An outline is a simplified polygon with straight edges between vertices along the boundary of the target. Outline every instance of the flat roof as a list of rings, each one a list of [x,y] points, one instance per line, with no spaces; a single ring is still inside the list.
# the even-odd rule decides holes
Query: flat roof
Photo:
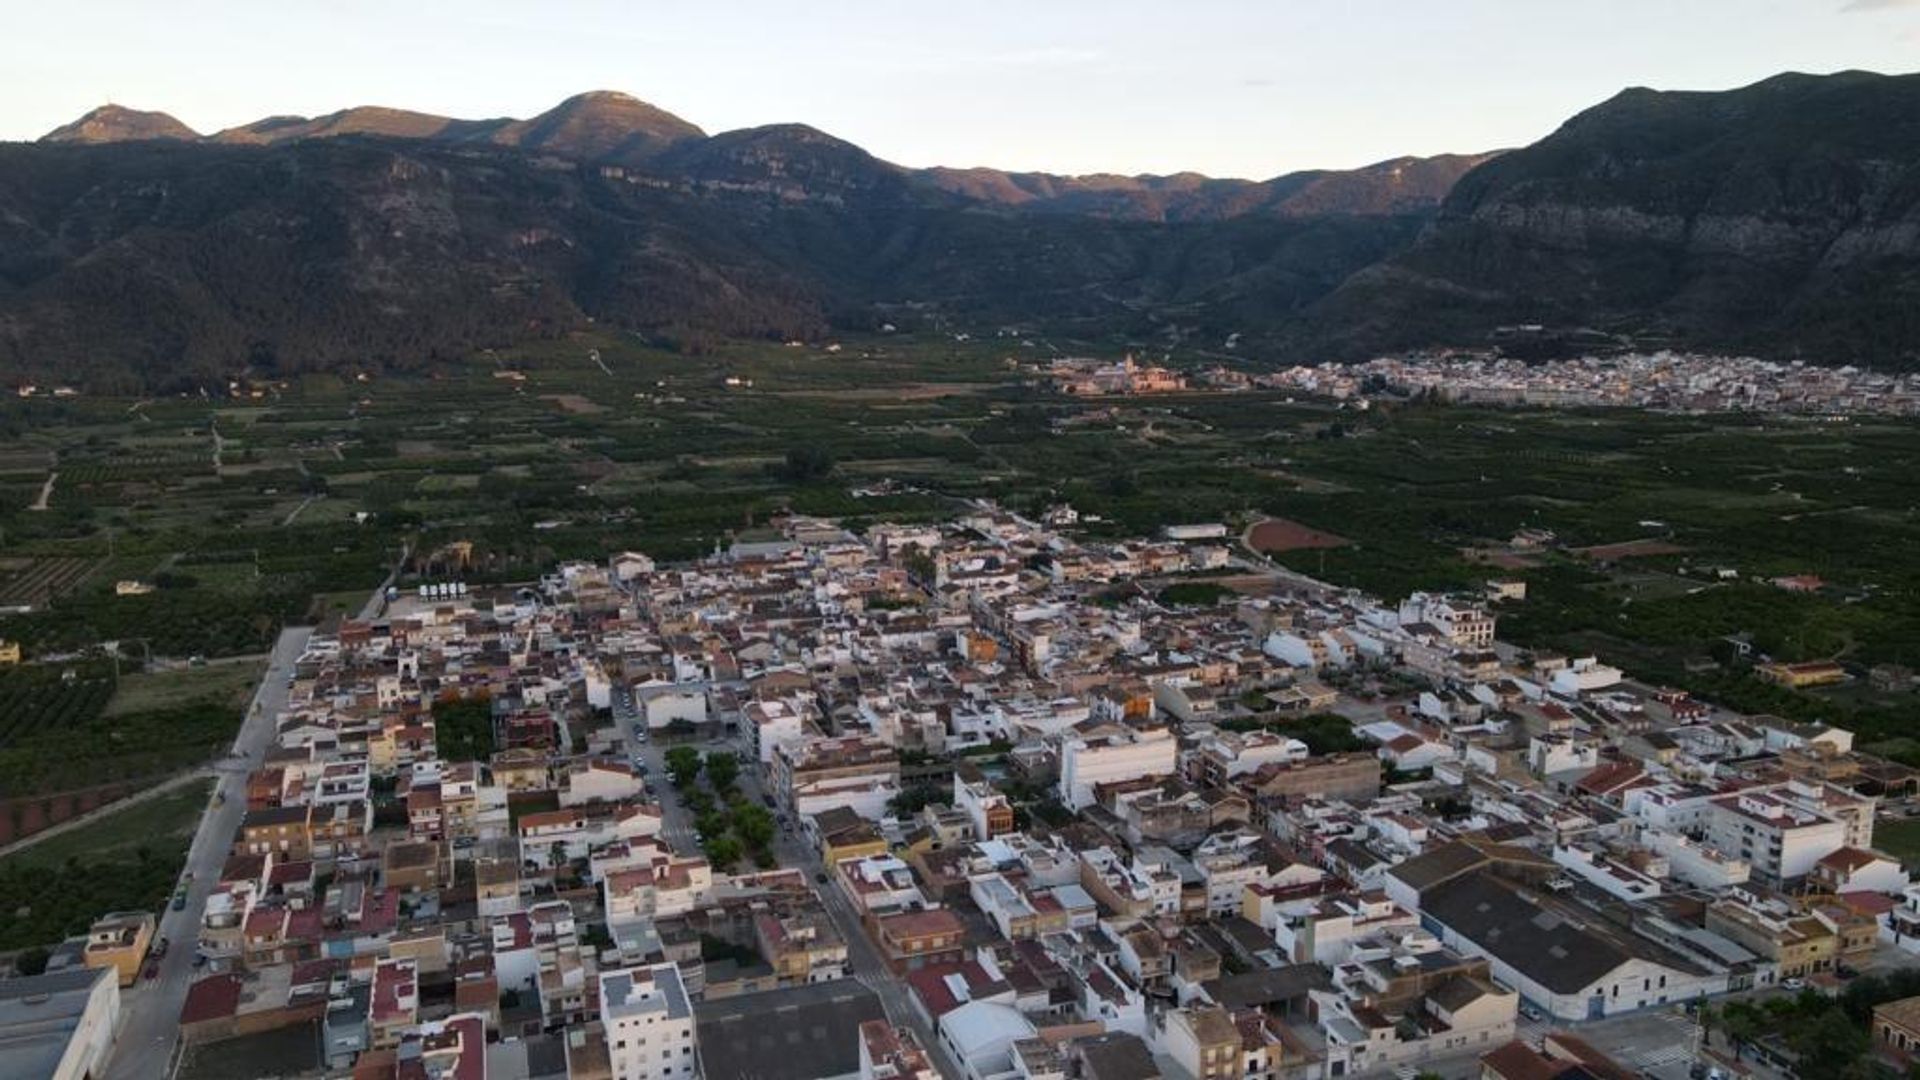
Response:
[[[17,1077],[51,1076],[55,1072],[86,1010],[96,981],[112,977],[112,967],[82,968],[0,981],[0,1076]]]
[[[843,1075],[859,1071],[859,1040],[854,1036],[862,1022],[886,1019],[878,996],[850,978],[724,998],[694,1006],[703,1075],[752,1080],[810,1080],[815,1077]]]

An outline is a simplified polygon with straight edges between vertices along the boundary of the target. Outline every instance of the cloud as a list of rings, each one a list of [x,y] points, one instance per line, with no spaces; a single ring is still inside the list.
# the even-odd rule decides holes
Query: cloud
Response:
[[[1843,13],[1853,13],[1908,9],[1920,9],[1920,0],[1849,0],[1838,9]]]

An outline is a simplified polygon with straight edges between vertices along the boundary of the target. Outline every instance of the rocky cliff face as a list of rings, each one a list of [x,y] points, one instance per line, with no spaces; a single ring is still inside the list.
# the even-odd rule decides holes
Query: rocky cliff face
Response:
[[[1914,363],[1920,344],[1920,77],[1848,73],[1825,77],[1785,75],[1727,93],[1660,93],[1636,88],[1577,116],[1544,141],[1479,166],[1459,181],[1420,240],[1394,258],[1359,274],[1316,310],[1313,331],[1345,351],[1480,339],[1501,323],[1589,326],[1639,339],[1751,350],[1824,362]]]

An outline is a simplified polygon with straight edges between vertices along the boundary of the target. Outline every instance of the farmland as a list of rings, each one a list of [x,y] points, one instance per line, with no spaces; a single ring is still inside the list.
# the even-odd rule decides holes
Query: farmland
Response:
[[[0,951],[38,944],[82,932],[102,911],[158,909],[171,889],[212,785],[198,782],[113,813],[0,859]]]
[[[349,610],[397,564],[402,586],[454,577],[474,583],[528,581],[556,561],[636,547],[668,561],[705,554],[789,509],[864,522],[941,517],[964,498],[993,497],[1024,513],[1069,502],[1091,538],[1139,535],[1172,523],[1220,520],[1237,534],[1268,518],[1273,559],[1311,575],[1385,595],[1448,587],[1477,589],[1490,575],[1525,580],[1530,598],[1503,610],[1503,636],[1524,644],[1601,653],[1654,678],[1797,714],[1853,719],[1882,734],[1920,721],[1911,697],[1774,692],[1747,677],[1722,640],[1741,635],[1757,653],[1788,659],[1836,658],[1857,670],[1896,661],[1920,634],[1920,519],[1908,479],[1920,462],[1920,430],[1885,419],[1822,424],[1760,415],[1686,416],[1625,411],[1530,411],[1383,401],[1367,412],[1271,392],[1186,392],[1116,400],[1061,398],[1019,365],[1051,356],[1048,346],[1015,341],[886,338],[847,342],[843,352],[732,342],[690,357],[603,335],[442,363],[419,378],[358,381],[315,375],[263,386],[249,398],[0,402],[1,520],[9,561],[70,567],[42,611],[0,617],[0,632],[39,656],[119,641],[123,657],[234,656],[264,651],[282,624]],[[1769,586],[1782,575],[1817,575],[1827,584],[1810,595]],[[51,470],[61,474],[48,510],[26,509]],[[1553,538],[1524,552],[1508,544],[1524,528]],[[131,578],[154,587],[142,596],[116,596],[114,582]]]

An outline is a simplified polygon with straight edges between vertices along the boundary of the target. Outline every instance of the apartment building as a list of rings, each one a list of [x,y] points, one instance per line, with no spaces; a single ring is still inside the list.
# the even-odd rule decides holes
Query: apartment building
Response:
[[[1095,803],[1095,785],[1155,777],[1172,776],[1177,770],[1178,744],[1171,732],[1164,728],[1135,729],[1110,726],[1098,728],[1099,734],[1065,738],[1061,744],[1058,788],[1061,800],[1070,810],[1081,810]]]
[[[658,964],[647,967],[605,972],[599,975],[599,1014],[607,1043],[613,1080],[693,1080],[701,1075],[695,1023],[690,1001],[676,965]]]
[[[1771,792],[1743,792],[1712,800],[1706,823],[1709,841],[1718,849],[1749,864],[1755,877],[1778,884],[1805,878],[1822,858],[1848,845],[1849,823]]]

